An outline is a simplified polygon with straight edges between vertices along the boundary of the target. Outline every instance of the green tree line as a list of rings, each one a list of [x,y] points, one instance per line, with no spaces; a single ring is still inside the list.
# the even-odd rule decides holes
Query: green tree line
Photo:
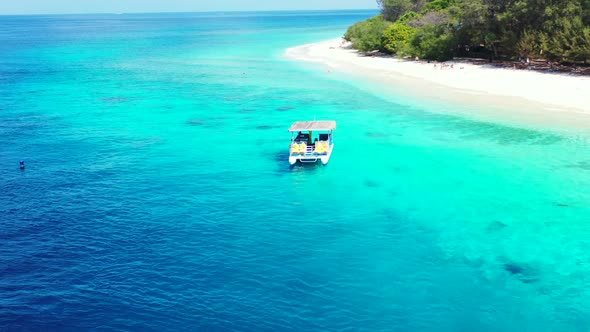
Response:
[[[381,8],[381,14],[364,21],[355,24],[349,28],[344,37],[351,42],[354,48],[366,52],[376,50],[397,55],[403,57],[407,56],[442,61],[458,57],[486,57],[490,59],[514,59],[521,58],[542,59],[567,63],[590,63],[590,0],[377,0]]]

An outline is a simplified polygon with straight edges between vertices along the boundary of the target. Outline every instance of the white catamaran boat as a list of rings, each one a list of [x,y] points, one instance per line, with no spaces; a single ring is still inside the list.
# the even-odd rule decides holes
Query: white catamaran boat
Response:
[[[333,138],[333,132],[336,128],[336,121],[305,121],[295,122],[289,129],[292,135],[290,149],[289,161],[292,166],[298,162],[305,163],[314,163],[320,160],[324,166],[327,164],[331,156],[334,147]]]

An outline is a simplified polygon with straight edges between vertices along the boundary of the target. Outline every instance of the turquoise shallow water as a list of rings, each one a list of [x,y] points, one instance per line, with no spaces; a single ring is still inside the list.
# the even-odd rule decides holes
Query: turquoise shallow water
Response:
[[[286,47],[340,36],[348,24],[372,16],[371,12],[331,12],[0,17],[0,331],[79,330],[326,331],[587,331],[590,324],[590,229],[590,147],[584,137],[555,133],[548,128],[526,129],[436,113],[419,101],[394,93],[386,98],[344,75],[338,79],[317,66],[289,61],[282,56]],[[328,167],[289,168],[287,160],[290,122],[314,117],[338,120],[335,152]],[[17,170],[20,159],[27,161],[27,171]]]

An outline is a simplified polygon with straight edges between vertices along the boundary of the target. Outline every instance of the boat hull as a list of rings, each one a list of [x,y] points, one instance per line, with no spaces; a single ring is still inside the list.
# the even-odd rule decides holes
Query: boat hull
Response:
[[[324,165],[327,165],[330,159],[333,150],[334,144],[331,144],[328,149],[327,153],[322,155],[318,155],[311,153],[308,154],[292,155],[289,156],[289,161],[290,165],[294,165],[298,163],[306,164],[307,163],[315,163],[320,162]]]

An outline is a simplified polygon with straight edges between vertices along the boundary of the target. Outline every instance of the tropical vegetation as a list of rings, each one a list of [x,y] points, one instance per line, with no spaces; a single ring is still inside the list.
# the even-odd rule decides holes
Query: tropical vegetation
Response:
[[[376,50],[397,55],[401,57],[417,57],[434,60],[446,60],[456,57],[485,57],[491,60],[500,59],[542,59],[567,63],[590,63],[590,0],[377,0],[381,8],[381,13],[377,16],[355,24],[349,28],[344,37],[351,42],[354,48],[366,52]]]

